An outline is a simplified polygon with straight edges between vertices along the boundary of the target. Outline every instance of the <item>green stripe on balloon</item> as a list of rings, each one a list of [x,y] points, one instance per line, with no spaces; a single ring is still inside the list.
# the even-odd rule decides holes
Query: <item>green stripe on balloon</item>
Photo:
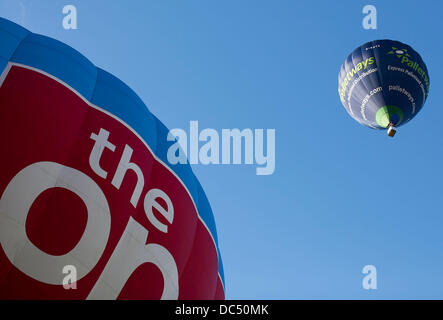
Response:
[[[384,106],[379,109],[376,114],[376,121],[378,125],[384,128],[387,128],[390,122],[393,122],[393,118],[398,118],[398,121],[394,122],[394,125],[398,126],[403,120],[404,116],[404,114],[401,108],[400,108],[396,106],[391,105],[387,106]]]

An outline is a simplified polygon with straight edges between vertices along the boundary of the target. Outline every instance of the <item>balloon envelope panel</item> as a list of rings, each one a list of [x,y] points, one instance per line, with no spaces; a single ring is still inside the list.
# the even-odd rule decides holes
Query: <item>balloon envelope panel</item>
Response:
[[[391,122],[394,126],[400,126],[411,120],[420,111],[428,96],[430,82],[427,67],[418,53],[408,45],[398,41],[388,40],[379,40],[369,42],[355,49],[347,58],[341,67],[338,79],[338,90],[341,101],[347,112],[357,121],[361,124],[374,129],[386,129]]]

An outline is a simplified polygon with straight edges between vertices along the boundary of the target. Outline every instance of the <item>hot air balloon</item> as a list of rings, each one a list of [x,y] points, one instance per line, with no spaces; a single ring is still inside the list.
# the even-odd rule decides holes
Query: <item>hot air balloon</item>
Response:
[[[398,41],[388,40],[379,40],[369,42],[355,49],[347,58],[341,67],[338,78],[338,90],[341,101],[346,110],[356,121],[365,126],[375,129],[386,129],[389,136],[393,137],[396,132],[396,128],[406,123],[415,117],[424,105],[429,93],[430,80],[426,65],[418,53],[408,45]]]
[[[173,142],[167,140],[168,130],[148,109],[138,96],[120,80],[96,66],[72,48],[56,40],[32,33],[16,24],[0,17],[0,299],[224,299],[224,278],[213,213],[204,191],[188,164],[169,165],[166,152]]]

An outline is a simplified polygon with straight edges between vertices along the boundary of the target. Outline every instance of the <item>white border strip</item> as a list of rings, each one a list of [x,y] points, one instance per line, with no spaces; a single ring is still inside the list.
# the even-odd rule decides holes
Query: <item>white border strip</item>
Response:
[[[6,77],[8,74],[12,66],[12,65],[9,61],[6,67],[3,71],[1,75],[0,76],[0,88],[2,87],[3,83],[6,78]]]
[[[73,88],[63,81],[48,73],[42,70],[33,67],[18,63],[14,62],[8,62],[8,64],[3,72],[0,77],[0,89],[2,85],[12,67],[15,66],[34,71],[44,75],[54,80],[68,88],[84,101],[89,106],[97,110],[102,112],[116,120],[122,124],[132,132],[144,144],[156,161],[157,161],[170,171],[182,185],[185,189],[189,196],[193,204],[199,219],[204,226],[208,232],[213,242],[216,251],[217,257],[218,269],[220,264],[217,246],[211,232],[201,217],[195,203],[193,198],[188,189],[184,183],[171,168],[164,163],[151,149],[141,136],[134,130],[124,121],[113,114],[93,104]],[[224,283],[218,270],[218,276],[222,285],[224,293],[225,293]]]

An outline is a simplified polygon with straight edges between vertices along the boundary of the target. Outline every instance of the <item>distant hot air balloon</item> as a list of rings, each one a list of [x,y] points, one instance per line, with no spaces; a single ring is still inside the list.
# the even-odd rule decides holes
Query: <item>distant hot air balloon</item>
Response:
[[[379,40],[369,42],[355,49],[347,58],[341,67],[338,79],[338,91],[342,104],[350,115],[361,124],[374,129],[387,129],[388,135],[393,137],[397,127],[406,123],[416,116],[424,104],[429,94],[430,81],[426,65],[418,53],[408,45],[397,41],[389,40]]]
[[[223,272],[213,214],[204,192],[189,165],[170,165],[167,160],[167,149],[175,142],[167,140],[168,130],[147,108],[137,95],[120,80],[96,66],[72,48],[56,40],[33,33],[0,17],[0,299],[224,299]]]

